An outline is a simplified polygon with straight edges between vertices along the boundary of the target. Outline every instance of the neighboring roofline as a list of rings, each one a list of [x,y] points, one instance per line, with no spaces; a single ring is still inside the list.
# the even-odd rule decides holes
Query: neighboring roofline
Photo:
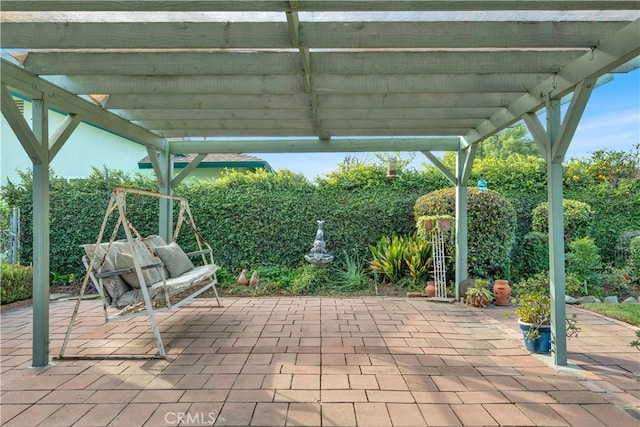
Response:
[[[232,168],[259,168],[264,169],[268,172],[275,172],[268,162],[264,161],[235,161],[213,162],[206,162],[202,161],[196,168],[211,168],[215,169]],[[138,162],[139,169],[153,169],[151,162]],[[190,162],[186,162],[174,161],[174,168],[185,168]]]

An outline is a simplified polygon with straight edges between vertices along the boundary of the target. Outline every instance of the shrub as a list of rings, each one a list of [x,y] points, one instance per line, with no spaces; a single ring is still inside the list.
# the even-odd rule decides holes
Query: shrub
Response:
[[[623,300],[631,296],[637,298],[640,296],[640,280],[632,275],[631,268],[627,266],[621,268],[610,266],[604,269],[602,276],[602,293],[605,295],[617,295],[619,299]]]
[[[540,272],[531,277],[519,281],[512,286],[512,291],[515,297],[519,297],[525,294],[548,294],[550,290],[549,273],[547,272]]]
[[[636,237],[640,237],[640,231],[636,230],[630,230],[621,234],[618,238],[615,247],[614,258],[614,262],[616,266],[621,267],[627,264],[629,260],[630,251],[631,247],[631,240]]]
[[[594,209],[596,219],[589,228],[589,236],[594,238],[597,245],[600,249],[600,253],[606,263],[612,263],[615,259],[615,249],[619,236],[626,231],[640,229],[640,178],[634,179],[622,179],[615,187],[605,182],[585,188],[572,189],[567,187],[566,196],[586,202]]]
[[[33,271],[31,266],[25,266],[2,263],[0,267],[1,271],[2,285],[0,288],[0,303],[2,305],[31,298],[33,293]]]
[[[318,267],[308,264],[297,268],[295,277],[292,282],[291,291],[298,295],[316,295],[322,293],[324,293],[325,287],[330,286],[332,278],[331,269],[327,267]]]
[[[530,232],[522,239],[519,246],[514,251],[514,276],[518,278],[528,277],[537,273],[549,270],[549,261],[548,234],[537,232]]]
[[[585,238],[576,239],[569,243],[569,251],[566,255],[566,273],[575,275],[576,279],[584,284],[588,294],[596,294],[600,292],[599,285],[599,280],[598,273],[602,270],[602,265],[598,249],[592,238],[584,237]]]
[[[329,290],[333,293],[355,293],[370,289],[371,282],[366,272],[366,260],[359,255],[357,250],[352,250],[351,252],[343,251],[343,258],[341,262],[336,262],[334,268],[335,276],[335,280],[331,285]]]
[[[514,243],[516,219],[513,207],[504,197],[494,191],[489,191],[481,193],[474,189],[470,189],[468,195],[468,257],[469,273],[470,277],[495,277],[510,278],[510,254]],[[425,215],[455,215],[455,188],[446,188],[421,196],[416,202],[414,208],[414,214],[416,218]],[[451,256],[447,271],[453,271],[453,263],[455,256],[454,232],[448,233],[449,240],[446,245],[446,252]]]
[[[589,235],[589,228],[594,218],[594,212],[589,204],[577,200],[567,199],[563,199],[563,216],[564,226],[565,246],[571,241],[575,239],[584,237]],[[532,223],[534,232],[548,233],[548,202],[543,202],[534,209]]]
[[[631,272],[632,280],[636,281],[640,280],[640,237],[635,237],[630,241],[629,260],[629,264]]]

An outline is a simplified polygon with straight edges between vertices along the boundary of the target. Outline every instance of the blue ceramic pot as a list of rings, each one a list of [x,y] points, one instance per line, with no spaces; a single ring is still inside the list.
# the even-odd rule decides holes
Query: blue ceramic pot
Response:
[[[532,324],[526,323],[519,320],[518,322],[523,334],[523,338],[525,345],[526,349],[532,352],[539,353],[549,353],[551,350],[551,327],[546,325],[539,328],[538,329],[540,333],[540,337],[533,340],[527,338],[527,331],[531,328]]]

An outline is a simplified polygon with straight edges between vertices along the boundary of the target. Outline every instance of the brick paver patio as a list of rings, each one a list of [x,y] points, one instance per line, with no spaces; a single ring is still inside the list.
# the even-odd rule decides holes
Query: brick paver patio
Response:
[[[199,300],[171,314],[158,315],[169,360],[61,360],[44,369],[31,369],[31,307],[18,308],[1,314],[1,422],[7,426],[157,426],[168,425],[315,426],[428,426],[493,425],[545,426],[640,426],[640,352],[629,346],[636,328],[585,311],[569,308],[578,314],[581,335],[568,341],[571,368],[553,369],[544,361],[550,357],[532,355],[524,350],[515,320],[503,317],[512,308],[492,307],[477,309],[461,305],[392,297],[310,298],[223,298],[224,308],[216,308],[207,300]],[[142,317],[104,324],[97,301],[86,301],[81,305],[81,314],[66,355],[135,353],[156,353],[155,344],[147,319]],[[57,356],[74,303],[68,301],[50,304],[51,355]]]

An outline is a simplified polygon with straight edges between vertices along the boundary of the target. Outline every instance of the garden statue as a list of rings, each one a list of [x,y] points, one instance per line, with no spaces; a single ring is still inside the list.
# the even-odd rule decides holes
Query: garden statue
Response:
[[[324,220],[317,220],[318,225],[318,229],[316,235],[313,245],[311,249],[305,256],[305,260],[317,266],[322,266],[332,261],[334,256],[328,254],[326,248],[326,244],[324,240],[324,231],[323,233]]]

